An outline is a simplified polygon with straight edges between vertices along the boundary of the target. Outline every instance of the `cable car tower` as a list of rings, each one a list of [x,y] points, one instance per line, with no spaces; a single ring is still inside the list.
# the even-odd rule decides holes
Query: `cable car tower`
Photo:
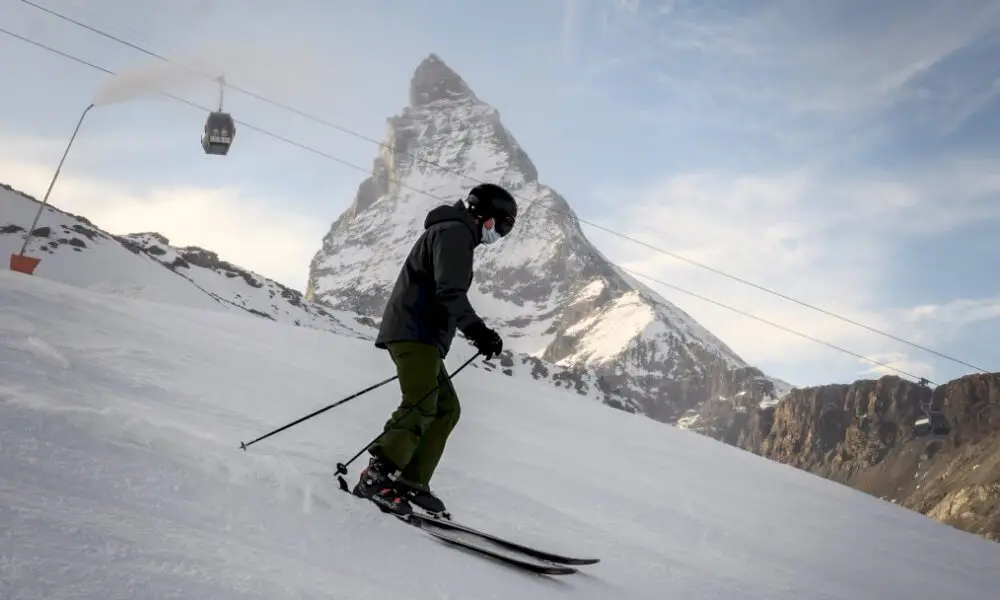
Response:
[[[223,102],[225,83],[223,75],[216,78],[219,84],[219,109],[210,113],[206,121],[203,133],[201,138],[202,146],[206,154],[225,156],[228,152],[235,135],[235,124],[231,115],[223,111]]]

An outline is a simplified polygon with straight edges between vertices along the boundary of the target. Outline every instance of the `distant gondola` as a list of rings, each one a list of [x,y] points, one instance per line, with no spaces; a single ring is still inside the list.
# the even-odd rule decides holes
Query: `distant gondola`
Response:
[[[229,113],[223,111],[223,96],[225,83],[223,77],[217,79],[220,85],[218,110],[210,113],[206,121],[201,138],[202,146],[206,154],[226,156],[235,136],[235,122]]]
[[[207,155],[227,155],[235,134],[235,126],[234,121],[230,114],[220,111],[211,112],[207,119],[202,136],[202,146]]]
[[[936,410],[929,412],[928,416],[919,419],[914,422],[913,429],[915,436],[922,437],[932,434],[935,436],[945,436],[949,434],[951,430],[950,424],[948,422],[942,411]]]

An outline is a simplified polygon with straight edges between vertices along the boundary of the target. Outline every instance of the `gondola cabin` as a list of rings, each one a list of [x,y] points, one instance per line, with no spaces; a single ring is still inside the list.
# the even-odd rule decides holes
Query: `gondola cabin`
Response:
[[[913,427],[914,434],[919,437],[923,437],[932,434],[935,436],[945,436],[950,433],[951,427],[942,412],[938,411],[932,411],[928,417],[921,418],[915,421]]]
[[[206,154],[225,156],[228,152],[235,135],[235,124],[230,114],[220,111],[214,111],[208,116],[202,136],[202,145]]]

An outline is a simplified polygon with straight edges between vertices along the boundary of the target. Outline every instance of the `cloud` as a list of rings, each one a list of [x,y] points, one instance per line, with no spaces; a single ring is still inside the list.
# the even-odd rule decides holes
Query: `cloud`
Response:
[[[947,0],[888,0],[876,11],[871,11],[871,3],[852,0],[823,3],[817,10],[783,12],[765,32],[778,35],[771,38],[781,43],[795,43],[799,49],[795,54],[799,75],[813,74],[804,78],[810,89],[800,88],[795,101],[805,108],[840,111],[867,108],[884,104],[904,88],[907,83],[939,64],[942,60],[988,34],[1000,23],[1000,12],[995,2],[987,0],[966,0],[958,3]]]
[[[636,13],[641,6],[642,0],[613,0],[613,6],[621,10],[632,13]],[[669,10],[669,6],[668,8],[665,10]]]
[[[295,289],[304,289],[309,261],[317,249],[328,224],[311,217],[290,212],[280,199],[262,197],[241,186],[203,187],[180,184],[165,185],[125,183],[77,173],[79,169],[61,174],[50,199],[53,205],[68,212],[84,216],[106,231],[119,234],[155,231],[164,235],[176,246],[195,245],[216,252],[223,259],[271,278]],[[14,158],[3,152],[0,156],[0,180],[41,199],[52,175],[53,165],[37,161]],[[45,149],[49,144],[38,140],[34,146]]]
[[[925,119],[942,121],[938,132],[949,132],[997,97],[992,83],[997,75],[985,76],[985,83],[955,86],[916,86],[922,78],[943,68],[952,68],[947,59],[993,34],[1000,25],[1000,7],[989,0],[884,0],[877,5],[859,0],[827,0],[805,3],[770,0],[754,3],[708,3],[689,0],[622,2],[609,16],[603,3],[590,4],[578,17],[577,36],[588,41],[588,51],[575,71],[592,88],[605,90],[619,107],[644,124],[663,127],[749,133],[811,153],[838,153],[849,136],[854,146],[892,138],[888,124],[871,121],[886,112],[900,115],[896,127],[912,127]],[[921,101],[900,104],[919,92]],[[994,59],[982,56],[977,63],[996,64]],[[602,27],[592,24],[603,14]],[[976,93],[964,93],[967,85]]]
[[[171,63],[155,62],[150,64],[119,71],[116,75],[110,76],[103,80],[92,101],[95,106],[104,106],[146,97],[155,97],[161,94],[175,94],[179,91],[204,82],[205,76],[194,68],[185,68]]]
[[[563,15],[562,28],[560,34],[560,49],[563,60],[572,64],[577,47],[577,33],[580,7],[579,0],[563,0]]]
[[[957,328],[983,321],[1000,318],[1000,296],[982,299],[958,299],[942,304],[929,304],[917,306],[904,311],[904,319],[914,323],[934,323]]]
[[[670,177],[643,190],[603,194],[607,201],[622,208],[605,223],[613,229],[631,232],[636,238],[703,264],[712,265],[759,284],[780,288],[795,297],[806,298],[870,320],[873,315],[860,313],[865,301],[864,294],[877,278],[878,263],[882,258],[876,246],[864,236],[837,237],[824,232],[828,224],[820,211],[803,206],[802,199],[808,197],[816,184],[807,172],[792,172],[773,176],[740,176],[731,178],[718,174],[697,173]],[[608,248],[620,264],[816,336],[829,337],[844,327],[759,291],[719,277],[692,264],[623,241]],[[778,358],[809,347],[812,343],[726,311],[679,298],[707,326],[740,352],[753,356]],[[831,279],[836,281],[836,288],[860,290],[833,301],[830,296]],[[825,264],[824,277],[816,277],[815,266]],[[861,260],[875,269],[871,271],[855,268]]]
[[[861,371],[861,375],[876,377],[887,375],[894,375],[899,376],[899,370],[908,373],[918,378],[925,378],[929,381],[934,381],[936,376],[935,367],[928,362],[911,359],[907,353],[899,352],[886,352],[868,356],[886,366],[874,365],[868,362],[861,362],[866,368]]]
[[[604,189],[600,194],[603,205],[616,208],[600,220],[602,226],[625,232],[646,243],[879,330],[934,348],[950,325],[1000,317],[1000,299],[959,300],[940,306],[894,308],[886,303],[886,276],[900,269],[899,254],[916,237],[981,222],[988,206],[990,218],[1000,219],[997,202],[974,202],[987,191],[998,191],[992,170],[976,171],[963,161],[959,168],[934,170],[930,176],[907,179],[885,175],[881,178],[842,181],[816,170],[803,168],[758,175],[706,172],[680,174],[628,189]],[[586,232],[612,260],[625,267],[870,358],[887,357],[890,364],[929,379],[935,371],[917,349],[728,278],[672,256],[618,238]],[[694,317],[754,365],[772,365],[783,372],[772,373],[793,382],[812,379],[811,369],[839,354],[833,349],[648,281],[649,285]],[[856,362],[846,362],[841,377],[865,376],[870,371],[858,371]],[[831,369],[820,369],[828,379]],[[952,201],[942,206],[942,196]]]

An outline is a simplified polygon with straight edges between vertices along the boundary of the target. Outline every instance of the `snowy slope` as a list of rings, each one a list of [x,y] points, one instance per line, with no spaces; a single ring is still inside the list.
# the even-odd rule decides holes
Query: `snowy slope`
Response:
[[[43,259],[35,272],[36,276],[102,292],[200,308],[252,313],[261,317],[304,326],[363,336],[373,335],[370,321],[342,311],[335,311],[318,304],[305,302],[301,293],[264,277],[221,260],[212,252],[199,248],[176,248],[164,237],[155,233],[116,235],[103,231],[84,217],[72,215],[50,206],[42,214],[26,253]],[[36,199],[0,184],[0,254],[6,262],[10,254],[20,251],[26,227],[30,225],[38,206]]]
[[[479,312],[502,331],[509,347],[559,365],[582,368],[600,375],[618,395],[634,399],[652,417],[670,421],[712,397],[756,388],[761,400],[774,400],[790,388],[755,371],[729,389],[716,391],[710,379],[727,370],[746,368],[746,363],[714,335],[661,296],[618,270],[588,241],[567,201],[554,190],[539,182],[537,169],[502,122],[496,109],[479,99],[463,79],[434,54],[418,65],[411,82],[409,105],[389,120],[385,145],[374,163],[372,175],[361,184],[353,204],[333,224],[311,264],[307,295],[341,308],[378,319],[402,261],[422,229],[426,213],[434,206],[462,199],[477,181],[500,182],[519,198],[518,224],[513,233],[500,243],[478,250],[476,279],[470,297]]]
[[[592,403],[524,377],[505,378],[503,390],[483,371],[464,371],[456,380],[464,412],[434,483],[458,517],[475,525],[556,550],[599,556],[603,562],[561,580],[525,574],[443,545],[335,489],[331,470],[376,434],[396,400],[397,390],[384,388],[241,451],[237,445],[382,378],[391,369],[386,355],[362,340],[217,310],[202,310],[105,295],[0,270],[0,597],[21,600],[48,598],[376,599],[509,598],[635,599],[902,600],[925,599],[984,600],[1000,590],[1000,546],[842,486],[700,436]]]

